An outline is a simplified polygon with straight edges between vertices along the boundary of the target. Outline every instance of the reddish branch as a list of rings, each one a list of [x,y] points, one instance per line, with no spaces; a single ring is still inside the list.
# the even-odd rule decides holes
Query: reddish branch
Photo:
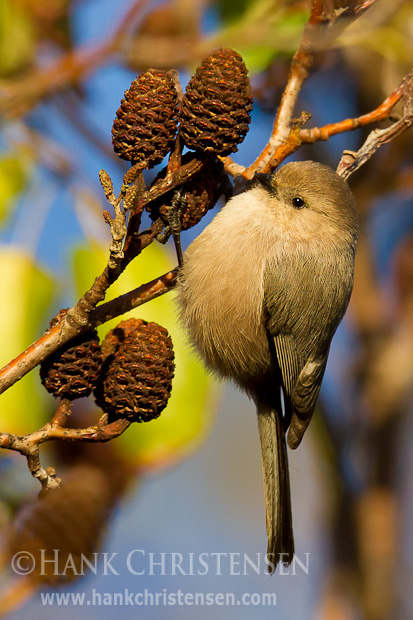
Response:
[[[379,107],[369,113],[356,118],[343,120],[339,122],[326,125],[320,128],[302,129],[300,135],[302,143],[310,144],[321,140],[326,141],[332,136],[359,128],[375,122],[383,121],[388,118],[395,105],[400,101],[406,90],[410,76],[410,74],[403,79],[403,80],[396,90],[388,97],[383,102]]]
[[[10,449],[18,452],[26,457],[31,474],[40,481],[43,491],[51,490],[60,486],[61,479],[57,478],[54,468],[44,469],[40,464],[39,445],[54,439],[72,441],[105,442],[117,437],[123,433],[130,425],[131,421],[121,418],[109,423],[105,413],[95,426],[80,429],[72,428],[66,428],[66,424],[71,412],[72,402],[66,399],[62,399],[56,413],[50,422],[46,423],[43,427],[28,435],[20,436],[8,433],[0,433],[0,448]]]
[[[8,364],[0,370],[0,394],[9,388],[53,352],[76,335],[106,322],[111,319],[121,315],[171,290],[175,284],[177,276],[177,268],[152,281],[120,297],[101,305],[90,313],[86,323],[72,327],[65,321],[50,329],[34,343]]]
[[[257,159],[247,168],[238,165],[229,157],[223,159],[226,171],[233,176],[241,175],[246,179],[251,179],[257,171],[271,172],[289,155],[300,146],[295,135],[291,136],[291,124],[298,95],[313,65],[315,53],[328,47],[346,27],[366,11],[376,0],[358,3],[342,11],[336,10],[335,2],[327,0],[314,0],[312,4],[311,13],[304,30],[299,48],[293,57],[289,77],[275,119],[271,136],[266,146]]]

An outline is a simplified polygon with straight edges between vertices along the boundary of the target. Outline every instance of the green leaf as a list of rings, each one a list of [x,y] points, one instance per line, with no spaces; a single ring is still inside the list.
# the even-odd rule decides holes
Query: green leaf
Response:
[[[343,47],[357,47],[371,50],[391,62],[399,64],[403,62],[407,64],[412,61],[412,57],[410,41],[404,34],[390,26],[385,26],[375,29],[367,33],[355,31],[343,32],[337,43]]]
[[[240,15],[244,13],[250,4],[256,0],[214,0],[214,4],[217,6],[221,20],[225,23],[233,21],[240,18]]]
[[[220,46],[233,47],[241,54],[250,72],[255,73],[266,69],[270,61],[278,55],[292,56],[298,46],[304,27],[309,15],[309,11],[299,8],[295,9],[270,0],[256,0],[249,3],[244,13],[208,38],[205,42],[205,49],[212,49]]]
[[[31,20],[29,11],[23,9],[25,3],[20,3],[13,0],[1,0],[0,5],[0,76],[6,77],[15,74],[19,72],[32,62],[35,45],[35,31]]]
[[[0,247],[1,298],[0,307],[0,366],[2,367],[27,348],[48,325],[43,323],[52,297],[53,284],[50,278],[33,262],[32,258],[14,247]],[[23,434],[33,431],[45,423],[46,394],[41,386],[38,374],[38,370],[34,370],[0,396],[0,409],[1,431]]]
[[[22,160],[15,156],[7,155],[0,157],[0,225],[5,223],[19,194],[25,187],[27,180],[27,175]]]
[[[185,335],[178,323],[173,301],[174,292],[170,292],[133,311],[106,324],[99,329],[101,337],[121,321],[132,316],[159,323],[167,329],[173,341],[176,366],[172,392],[168,405],[159,418],[148,423],[134,424],[116,441],[116,445],[131,462],[139,468],[159,468],[181,459],[204,439],[212,421],[211,411],[215,410],[211,400],[216,396],[216,391],[202,364],[191,350]],[[153,244],[131,263],[119,279],[110,289],[108,299],[113,298],[157,277],[170,270],[174,265],[168,252],[157,244]],[[97,274],[102,272],[106,263],[107,251],[95,246],[94,249],[78,249],[74,257],[76,277],[79,295],[83,294],[90,286]]]

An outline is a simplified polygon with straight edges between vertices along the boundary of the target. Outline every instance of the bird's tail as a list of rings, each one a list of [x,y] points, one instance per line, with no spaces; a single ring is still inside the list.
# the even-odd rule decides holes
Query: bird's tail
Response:
[[[267,554],[269,571],[271,574],[279,562],[290,564],[293,559],[294,547],[288,461],[285,437],[281,419],[276,410],[268,410],[258,408],[258,418],[262,455],[262,464],[264,484],[266,519],[266,525],[268,540]]]

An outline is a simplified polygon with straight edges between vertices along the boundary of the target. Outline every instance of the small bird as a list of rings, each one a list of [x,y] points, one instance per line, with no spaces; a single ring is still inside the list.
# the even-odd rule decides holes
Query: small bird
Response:
[[[347,308],[353,285],[355,253],[358,233],[358,222],[355,202],[346,182],[328,166],[311,161],[287,163],[272,175],[256,174],[252,187],[229,201],[186,251],[177,286],[180,316],[194,345],[209,368],[218,375],[233,381],[244,390],[256,404],[261,445],[268,543],[266,560],[272,573],[279,562],[290,564],[294,555],[294,546],[287,451],[285,434],[290,448],[297,448],[312,417],[326,366],[331,340]]]

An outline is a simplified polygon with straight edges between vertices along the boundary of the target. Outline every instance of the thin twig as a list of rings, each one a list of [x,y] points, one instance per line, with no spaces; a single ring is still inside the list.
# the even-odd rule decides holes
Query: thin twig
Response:
[[[406,89],[411,78],[411,74],[407,74],[398,87],[374,110],[357,118],[351,118],[335,123],[329,124],[319,128],[317,127],[309,129],[301,129],[300,136],[302,143],[311,144],[317,141],[323,141],[327,140],[332,136],[359,128],[375,122],[383,121],[388,118],[391,112],[394,107],[402,97]]]
[[[371,0],[337,11],[332,3],[325,0],[314,0],[312,4],[311,13],[305,27],[299,47],[292,60],[290,72],[287,84],[282,96],[280,105],[278,109],[269,141],[257,159],[247,168],[237,165],[229,156],[223,159],[226,172],[234,176],[241,175],[246,179],[251,179],[257,171],[272,172],[279,163],[298,148],[296,141],[290,137],[291,123],[299,93],[313,65],[315,53],[323,49],[327,49],[342,31],[369,8],[377,0]]]
[[[337,173],[346,179],[360,167],[383,145],[393,140],[410,128],[413,123],[413,71],[402,80],[403,92],[402,102],[403,104],[403,115],[401,119],[394,123],[389,127],[382,129],[376,129],[371,132],[362,146],[357,152],[347,151],[345,150],[337,168]]]
[[[101,305],[92,312],[90,316],[90,321],[93,326],[97,326],[140,306],[164,294],[173,289],[176,283],[178,275],[178,268],[175,269],[127,293]]]
[[[47,423],[41,428],[30,434],[23,436],[19,436],[7,433],[0,433],[0,448],[13,450],[25,455],[31,456],[34,447],[51,440],[85,441],[90,442],[96,442],[107,441],[123,433],[131,423],[130,420],[121,418],[109,424],[92,426],[80,429],[76,428],[67,428],[57,424]]]
[[[346,179],[371,158],[374,153],[383,145],[393,140],[410,128],[413,123],[413,116],[403,118],[389,127],[384,129],[376,129],[371,132],[361,148],[356,152],[348,151],[344,151],[341,159],[337,168],[337,173],[345,179]]]
[[[105,442],[113,439],[125,432],[132,422],[125,418],[120,418],[108,423],[108,416],[104,413],[96,425],[84,428],[66,428],[66,422],[71,412],[72,402],[67,399],[62,399],[56,413],[50,422],[46,423],[42,428],[24,436],[7,433],[0,433],[0,448],[16,451],[27,457],[28,467],[33,477],[37,478],[42,486],[42,493],[60,487],[61,480],[57,478],[55,469],[51,467],[44,469],[41,464],[39,446],[43,443],[53,440],[99,442]]]

